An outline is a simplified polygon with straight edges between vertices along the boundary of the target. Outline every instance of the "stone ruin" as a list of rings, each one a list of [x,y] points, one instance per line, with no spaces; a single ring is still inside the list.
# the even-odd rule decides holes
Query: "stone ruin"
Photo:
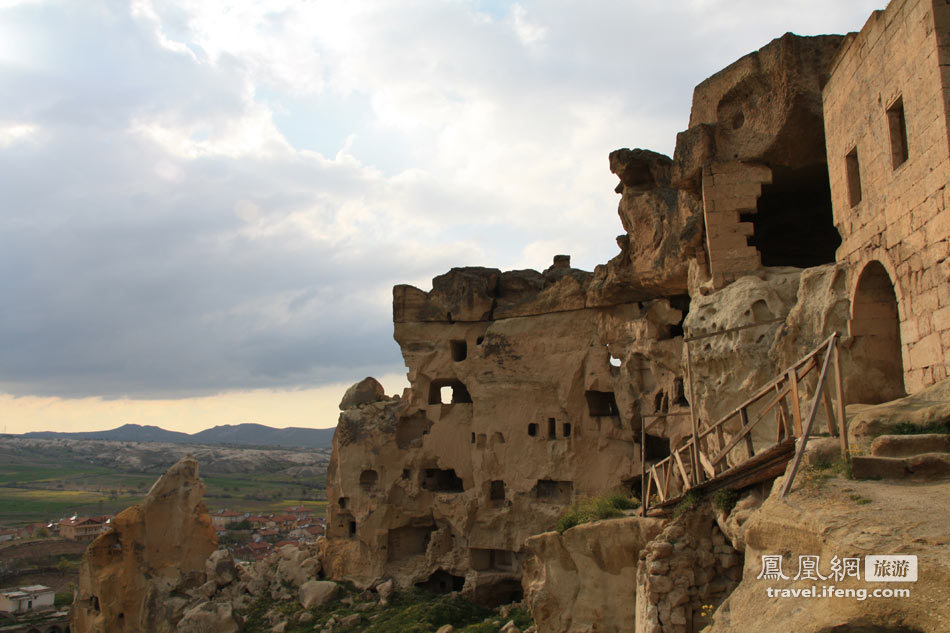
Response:
[[[673,159],[641,148],[611,152],[608,167],[619,177],[620,253],[591,272],[571,268],[569,256],[559,254],[545,271],[456,268],[434,279],[430,292],[401,284],[393,292],[394,333],[409,371],[410,389],[388,398],[371,378],[356,386],[344,398],[327,479],[328,525],[322,556],[327,576],[368,587],[389,578],[400,588],[420,586],[494,604],[520,599],[528,587],[532,604],[543,605],[536,573],[565,550],[535,542],[576,499],[620,490],[640,496],[642,466],[663,458],[690,437],[690,406],[699,420],[715,421],[834,332],[839,332],[847,403],[876,403],[915,393],[946,378],[950,347],[950,218],[944,199],[948,179],[950,78],[940,71],[950,63],[950,5],[932,0],[895,0],[856,34],[802,37],[788,33],[703,81],[694,91],[689,127],[678,135]],[[647,582],[632,561],[630,593],[657,597],[652,610],[638,607],[637,619],[646,630],[681,632],[695,626],[671,613],[714,595],[719,601],[740,581],[742,565],[729,558],[735,550],[706,525],[691,537],[693,545],[713,542],[717,559],[695,571],[711,577],[679,595],[662,580]],[[654,545],[644,563],[661,569]],[[703,546],[682,560],[706,560]],[[541,631],[580,630],[561,624]]]

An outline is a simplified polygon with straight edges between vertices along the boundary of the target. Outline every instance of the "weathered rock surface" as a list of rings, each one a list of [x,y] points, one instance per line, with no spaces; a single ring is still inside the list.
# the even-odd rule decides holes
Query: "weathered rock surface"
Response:
[[[743,538],[746,545],[741,583],[715,614],[715,623],[704,633],[734,633],[738,631],[823,633],[852,630],[925,632],[950,630],[950,605],[944,593],[950,579],[950,561],[946,554],[948,539],[946,526],[950,520],[950,482],[919,484],[883,481],[870,482],[833,478],[816,487],[797,479],[790,495],[783,500],[777,493],[785,478],[778,478],[767,501],[747,520]],[[860,578],[832,578],[823,582],[839,589],[870,592],[875,589],[910,589],[909,597],[889,598],[822,597],[805,599],[767,598],[766,589],[801,589],[824,584],[813,579],[796,579],[799,556],[819,556],[818,573],[828,577],[832,558],[860,558]],[[865,555],[906,554],[918,556],[919,581],[915,583],[878,583],[865,581]],[[786,580],[760,580],[763,555],[782,555]]]
[[[378,401],[385,398],[385,391],[381,384],[375,379],[371,377],[367,377],[361,381],[351,386],[345,393],[339,406],[342,411],[351,408]]]
[[[79,633],[161,633],[175,631],[175,625],[182,616],[186,601],[169,599],[172,592],[182,592],[205,583],[205,566],[209,555],[216,550],[216,536],[203,502],[204,485],[198,477],[198,462],[186,457],[173,466],[154,484],[143,502],[120,513],[112,521],[113,531],[102,535],[90,544],[81,563],[78,593],[72,609],[71,629]]]
[[[550,532],[531,537],[526,542],[527,557],[525,561],[523,582],[525,599],[540,632],[577,633],[591,631],[614,633],[632,630],[636,607],[632,594],[642,549],[661,532],[663,521],[656,519],[624,518],[579,525],[562,533]]]
[[[242,630],[240,618],[236,616],[230,603],[224,602],[204,602],[186,611],[175,629],[177,633],[238,633]]]
[[[749,54],[703,81],[694,90],[689,128],[677,136],[673,181],[679,186],[689,187],[691,183],[697,183],[703,167],[716,160],[759,161],[766,164],[796,168],[825,161],[821,90],[828,78],[832,62],[843,38],[839,35],[799,37],[789,33],[773,41],[758,51]],[[802,138],[804,130],[820,132]]]
[[[909,423],[921,426],[950,422],[950,378],[937,383],[915,394],[886,403],[875,405],[851,405],[847,409],[849,419],[849,436],[852,442],[859,446],[867,447],[874,437],[888,433],[901,423]]]
[[[309,580],[299,587],[299,599],[302,606],[306,609],[322,606],[335,598],[338,592],[338,585],[334,582],[329,581]]]
[[[520,599],[523,544],[528,537],[552,529],[559,515],[578,497],[633,487],[639,468],[641,410],[653,414],[684,410],[682,340],[675,332],[684,314],[668,298],[587,309],[580,293],[590,275],[570,268],[561,256],[545,273],[495,273],[482,269],[464,269],[434,281],[430,294],[400,286],[393,292],[397,319],[395,336],[402,349],[412,387],[402,398],[382,400],[342,411],[328,474],[328,535],[322,561],[328,576],[366,586],[390,577],[400,589],[417,585],[443,591],[462,590],[464,594],[485,603],[504,603]],[[649,432],[658,440],[684,434],[676,426],[688,417],[660,418]],[[406,295],[419,298],[411,309],[400,303]],[[490,309],[493,320],[462,321],[482,317]],[[454,321],[445,320],[451,308]]]

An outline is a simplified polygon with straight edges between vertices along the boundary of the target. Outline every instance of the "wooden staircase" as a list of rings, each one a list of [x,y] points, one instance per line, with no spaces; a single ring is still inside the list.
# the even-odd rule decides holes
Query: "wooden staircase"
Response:
[[[721,488],[740,489],[779,475],[785,471],[789,460],[795,460],[782,491],[783,497],[791,487],[820,406],[824,407],[829,434],[840,437],[843,458],[848,459],[847,437],[837,333],[835,333],[740,405],[714,423],[708,425],[698,421],[692,408],[692,387],[690,397],[692,432],[688,440],[671,452],[670,456],[650,465],[642,458],[642,515],[661,514],[668,511],[689,492],[707,493]],[[775,429],[775,440],[767,446],[754,446],[752,430],[770,423]],[[818,375],[811,402],[802,402],[806,383]],[[641,446],[645,446],[645,429],[641,433]],[[726,430],[737,426],[738,430],[732,433]],[[801,411],[807,407],[804,419]]]

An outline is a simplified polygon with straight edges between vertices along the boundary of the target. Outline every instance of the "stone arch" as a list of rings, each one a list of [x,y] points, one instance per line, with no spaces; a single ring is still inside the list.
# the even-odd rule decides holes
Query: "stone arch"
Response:
[[[906,395],[904,379],[898,298],[892,279],[883,263],[873,259],[862,270],[857,279],[852,297],[849,333],[853,338],[852,355],[863,371],[861,380],[849,386],[848,401],[872,404],[889,401]]]

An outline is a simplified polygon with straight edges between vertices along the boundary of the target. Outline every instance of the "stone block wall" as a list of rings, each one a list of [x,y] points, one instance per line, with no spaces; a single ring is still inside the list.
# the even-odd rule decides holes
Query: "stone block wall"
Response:
[[[823,94],[826,142],[835,224],[843,240],[836,259],[849,265],[849,289],[854,311],[860,310],[861,278],[883,266],[894,288],[898,315],[901,357],[889,361],[903,367],[903,386],[912,393],[947,376],[950,353],[950,216],[946,187],[950,173],[947,115],[950,91],[950,6],[938,0],[893,0],[886,10],[873,13],[859,34],[851,34],[841,47]],[[889,338],[880,323],[879,339]],[[859,324],[867,315],[852,314]]]
[[[760,268],[760,254],[754,246],[748,245],[748,238],[754,231],[752,223],[742,220],[742,215],[755,212],[762,185],[771,182],[771,170],[766,166],[736,161],[708,163],[703,170],[702,187],[709,268],[715,287],[720,288],[733,281],[742,275]]]

